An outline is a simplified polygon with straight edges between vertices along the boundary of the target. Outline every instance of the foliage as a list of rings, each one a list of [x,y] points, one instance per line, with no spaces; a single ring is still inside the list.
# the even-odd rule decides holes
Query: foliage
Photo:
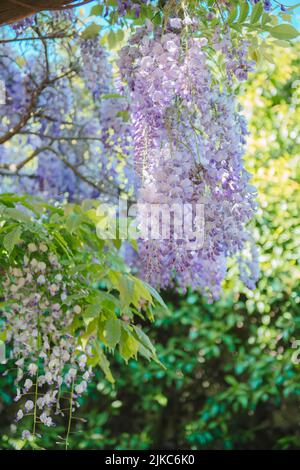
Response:
[[[290,41],[298,36],[298,31],[292,24],[294,10],[300,5],[298,4],[287,7],[276,1],[269,1],[235,0],[231,1],[221,0],[217,1],[211,0],[198,1],[194,0],[186,0],[182,2],[161,0],[157,1],[131,0],[127,2],[107,0],[105,5],[96,5],[91,8],[90,14],[95,21],[87,26],[87,31],[89,35],[99,31],[99,26],[96,21],[98,17],[105,20],[104,25],[99,25],[104,31],[110,47],[115,48],[124,37],[124,28],[133,28],[144,24],[149,20],[158,25],[166,25],[170,17],[182,17],[187,14],[192,18],[199,20],[199,30],[206,37],[213,33],[216,27],[229,28],[240,35],[247,36],[255,41],[257,33],[262,34],[270,41],[277,40]],[[127,8],[120,9],[120,5],[127,3]],[[135,9],[138,5],[138,15]],[[266,39],[261,39],[263,45]]]
[[[85,202],[84,206],[66,205],[61,208],[49,205],[28,195],[21,197],[3,193],[0,198],[1,254],[1,298],[2,324],[1,341],[13,339],[12,361],[19,367],[16,382],[21,389],[18,393],[18,400],[29,395],[33,398],[24,404],[31,409],[34,404],[34,435],[36,426],[36,405],[37,395],[34,389],[34,383],[29,379],[29,385],[18,384],[24,377],[33,377],[37,369],[36,382],[44,376],[39,388],[54,384],[54,357],[48,362],[47,355],[50,345],[54,351],[64,345],[65,363],[60,365],[57,381],[60,393],[64,383],[68,385],[70,365],[84,370],[85,366],[100,366],[109,382],[114,382],[106,352],[113,351],[118,347],[120,355],[126,361],[140,354],[150,360],[157,360],[154,348],[148,338],[134,321],[134,318],[153,320],[153,305],[161,299],[151,288],[130,274],[119,256],[114,242],[101,240],[97,236],[96,225],[99,220],[94,202]],[[75,344],[65,349],[68,336],[76,338]],[[68,322],[59,323],[58,310]],[[80,361],[71,360],[76,351]],[[24,413],[21,408],[17,418],[22,419]],[[77,390],[78,397],[87,379]],[[56,324],[49,322],[51,316],[56,320]],[[29,312],[32,308],[34,313],[32,319]],[[33,295],[33,307],[29,304]],[[26,311],[20,312],[23,304]],[[83,357],[84,368],[80,366]],[[34,328],[32,332],[30,322]]]

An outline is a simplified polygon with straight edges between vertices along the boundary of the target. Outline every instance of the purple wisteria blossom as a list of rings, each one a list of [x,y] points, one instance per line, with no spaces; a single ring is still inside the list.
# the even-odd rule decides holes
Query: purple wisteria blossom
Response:
[[[141,275],[158,289],[177,285],[184,290],[189,286],[199,290],[210,299],[218,298],[226,272],[227,258],[239,255],[251,240],[245,224],[252,218],[256,208],[255,199],[256,190],[250,185],[250,177],[243,164],[245,137],[247,133],[245,122],[229,86],[233,75],[239,79],[244,79],[248,65],[245,61],[244,73],[239,73],[241,54],[227,54],[228,76],[227,83],[221,88],[214,79],[207,62],[206,39],[190,36],[183,42],[181,33],[154,31],[149,26],[140,30],[130,43],[121,53],[119,65],[123,80],[127,81],[129,88],[134,137],[136,170],[140,176],[140,188],[138,192],[138,202],[152,204],[166,204],[170,207],[175,203],[194,206],[198,203],[204,204],[205,218],[204,245],[199,249],[191,250],[186,239],[178,239],[173,226],[168,240],[142,239],[139,243],[139,263]],[[256,259],[251,259],[240,272],[249,285],[253,285],[258,273]],[[250,254],[257,256],[253,248]]]

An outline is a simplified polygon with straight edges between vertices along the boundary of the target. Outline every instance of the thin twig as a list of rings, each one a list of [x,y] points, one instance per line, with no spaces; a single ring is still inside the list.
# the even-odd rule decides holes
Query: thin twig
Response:
[[[73,400],[74,384],[74,380],[72,381],[71,390],[70,403],[69,412],[69,416],[67,432],[66,437],[65,446],[65,450],[68,450],[69,442],[69,438],[71,427],[72,418],[73,406]]]
[[[17,42],[32,41],[52,40],[53,39],[61,39],[70,38],[74,36],[72,35],[64,35],[57,34],[49,36],[33,37],[20,38],[8,39],[2,39],[0,40],[0,44],[13,43]]]
[[[38,87],[32,93],[30,102],[25,113],[21,117],[19,121],[13,128],[8,131],[2,136],[0,138],[0,145],[5,143],[15,135],[19,133],[21,130],[27,123],[34,114],[35,106],[37,105],[38,99],[43,90],[49,85],[53,84],[65,77],[71,74],[71,73],[75,71],[71,69],[61,75],[54,78],[50,80],[48,75],[44,78]]]

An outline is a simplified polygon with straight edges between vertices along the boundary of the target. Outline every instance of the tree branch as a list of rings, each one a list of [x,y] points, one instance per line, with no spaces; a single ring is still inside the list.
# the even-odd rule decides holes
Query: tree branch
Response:
[[[15,135],[19,133],[21,130],[27,123],[34,114],[35,107],[37,103],[39,97],[43,90],[49,85],[53,84],[57,81],[71,74],[75,70],[69,70],[63,74],[54,78],[50,80],[47,74],[38,87],[33,91],[30,102],[25,113],[21,117],[18,123],[11,129],[2,136],[0,138],[0,145],[5,143]]]
[[[61,39],[74,37],[70,34],[71,35],[62,35],[57,33],[57,34],[52,35],[48,36],[34,37],[18,38],[10,39],[2,39],[0,40],[0,44],[12,43],[16,42],[33,41],[40,41],[44,40]]]
[[[0,169],[3,169],[8,170],[16,174],[28,163],[41,153],[49,149],[49,147],[42,147],[38,149],[37,149],[28,157],[16,165],[12,164],[0,164]]]
[[[53,136],[36,132],[32,131],[20,131],[19,134],[22,135],[33,135],[41,138],[42,139],[46,139],[58,141],[80,141],[78,140],[87,141],[102,141],[102,139],[99,135],[99,137],[81,136]]]

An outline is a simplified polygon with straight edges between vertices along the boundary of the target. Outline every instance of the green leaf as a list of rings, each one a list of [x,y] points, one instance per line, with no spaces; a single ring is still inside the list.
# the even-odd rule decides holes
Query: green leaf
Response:
[[[144,286],[145,285],[152,296],[159,304],[167,310],[169,309],[158,292],[150,285],[147,282],[143,281]]]
[[[133,301],[134,305],[138,308],[139,307],[139,303],[141,299],[145,300],[151,303],[153,303],[152,295],[150,293],[148,289],[144,284],[142,280],[135,278],[134,279],[134,297]]]
[[[160,25],[162,22],[162,17],[161,12],[157,12],[152,19],[153,24],[158,25]]]
[[[4,248],[8,251],[9,255],[10,255],[15,246],[21,241],[22,227],[18,226],[6,234],[3,240],[3,244]]]
[[[155,356],[156,352],[155,353],[155,349],[150,340],[148,336],[142,331],[140,327],[136,326],[133,326],[135,332],[137,336],[137,338],[143,345],[146,348],[150,351],[152,356]]]
[[[130,118],[129,116],[129,112],[127,111],[120,111],[117,113],[117,117],[120,117],[124,122],[128,122]]]
[[[95,23],[93,23],[90,25],[82,32],[81,37],[84,39],[92,39],[96,37],[99,33],[101,29],[101,26]]]
[[[110,364],[103,351],[97,342],[95,342],[95,347],[97,355],[97,362],[103,371],[106,377],[109,382],[114,383],[115,381],[112,375],[110,368]]]
[[[296,4],[291,6],[286,9],[289,11],[291,11],[299,7],[300,5],[300,3],[298,3]]]
[[[120,293],[121,308],[124,308],[128,306],[132,303],[133,299],[134,291],[134,281],[127,276],[121,274],[115,271],[111,270],[109,274],[109,277],[115,289],[117,289]]]
[[[121,327],[120,322],[117,318],[111,317],[105,323],[105,328],[104,326],[105,334],[105,338],[110,348],[114,349],[117,344],[119,343],[121,335]]]
[[[53,232],[53,236],[56,240],[57,242],[68,257],[70,257],[71,252],[69,249],[68,243],[66,241],[59,232]]]
[[[69,215],[66,219],[65,224],[67,231],[72,234],[79,228],[82,223],[84,219],[79,215],[74,212],[70,214]]]
[[[29,215],[22,211],[14,208],[8,208],[5,210],[5,214],[13,219],[18,221],[21,222],[31,222],[31,218]]]
[[[93,16],[101,16],[103,12],[104,6],[105,5],[96,5],[92,7],[90,11],[90,15]]]
[[[253,24],[257,23],[263,13],[263,7],[262,2],[258,2],[260,3],[255,4],[255,6],[253,7],[250,19],[250,23]]]
[[[17,195],[15,194],[8,193],[4,193],[0,195],[0,203],[1,203],[9,207],[14,207],[16,202],[24,202],[25,198]]]
[[[118,42],[122,42],[124,38],[125,34],[124,36],[124,31],[121,29],[119,29],[118,31],[117,29],[116,36]]]
[[[85,325],[88,326],[91,321],[96,317],[98,317],[101,311],[99,304],[92,304],[87,307],[83,313],[83,320]]]
[[[288,42],[283,40],[275,40],[273,43],[281,47],[288,48],[286,47],[290,48],[291,46],[292,45]]]
[[[123,308],[130,305],[132,301],[133,295],[134,283],[129,279],[123,276],[121,276],[119,280],[119,288],[121,304],[121,308]]]
[[[247,0],[245,1],[240,2],[240,11],[239,16],[237,22],[238,23],[243,23],[247,17],[249,13],[249,5]]]
[[[105,94],[100,97],[103,99],[109,99],[120,98],[124,99],[124,96],[121,95],[116,93],[108,93],[110,94]]]
[[[245,410],[247,407],[248,403],[248,399],[247,395],[241,395],[237,397],[237,398],[239,402]]]
[[[109,48],[112,49],[116,46],[117,41],[117,37],[115,32],[111,30],[108,34],[107,37]]]
[[[148,336],[142,331],[140,327],[136,326],[132,326],[137,339],[139,343],[139,347],[138,352],[148,360],[150,361],[153,360],[163,369],[166,369],[163,363],[157,357],[155,348],[151,342]]]
[[[238,13],[238,9],[237,5],[232,5],[231,8],[230,12],[228,16],[227,20],[229,24],[233,23],[236,18],[236,17]]]
[[[1,331],[0,334],[0,342],[5,342],[7,337],[7,331],[3,330],[5,331]]]
[[[238,384],[237,379],[236,381],[235,377],[228,375],[225,376],[225,380],[229,385],[236,386]]]
[[[270,15],[267,13],[263,13],[261,21],[262,26],[264,26],[268,23],[271,22],[272,18],[271,15]]]
[[[121,336],[119,345],[120,349],[120,353],[126,363],[130,358],[138,356],[137,355],[137,353],[139,349],[139,344],[135,338],[131,335],[123,328],[122,329]]]
[[[292,20],[292,15],[284,13],[283,14],[282,12],[281,17],[284,21],[291,22]]]
[[[270,34],[277,39],[284,40],[289,40],[294,39],[299,36],[299,32],[292,26],[288,24],[281,24],[269,29]]]

